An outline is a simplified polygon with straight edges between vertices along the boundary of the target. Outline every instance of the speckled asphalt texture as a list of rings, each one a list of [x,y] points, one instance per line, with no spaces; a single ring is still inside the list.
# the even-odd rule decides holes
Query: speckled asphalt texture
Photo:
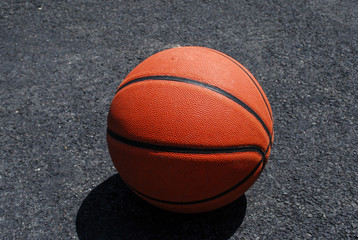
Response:
[[[273,1],[101,1],[94,0],[69,1],[0,1],[0,144],[1,148],[0,239],[358,239],[358,175],[357,138],[358,13],[357,2],[353,0]],[[197,45],[217,49],[237,59],[255,75],[269,98],[274,114],[275,140],[269,163],[257,182],[242,198],[222,209],[205,214],[183,215],[165,212],[149,205],[130,192],[116,173],[108,153],[105,136],[107,112],[116,88],[129,71],[144,59],[157,52],[178,45]]]

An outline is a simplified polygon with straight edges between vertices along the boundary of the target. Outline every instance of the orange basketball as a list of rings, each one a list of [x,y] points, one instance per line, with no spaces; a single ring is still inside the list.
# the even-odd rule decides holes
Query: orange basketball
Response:
[[[176,212],[192,213],[209,211],[223,206],[235,200],[245,193],[259,177],[269,157],[273,139],[273,121],[270,105],[260,85],[250,72],[234,59],[218,51],[202,47],[180,47],[162,51],[145,60],[132,70],[119,86],[110,107],[108,118],[107,141],[111,157],[121,177],[137,195],[157,207]]]

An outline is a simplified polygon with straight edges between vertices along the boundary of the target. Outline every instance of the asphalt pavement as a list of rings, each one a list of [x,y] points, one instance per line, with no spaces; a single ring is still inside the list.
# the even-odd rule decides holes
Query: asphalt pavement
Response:
[[[287,1],[283,0],[253,1],[101,1],[94,0],[70,1],[16,1],[6,0],[0,2],[0,154],[1,159],[0,224],[0,239],[325,239],[358,239],[358,123],[357,93],[358,57],[358,8],[355,0]],[[192,45],[209,47],[225,53],[241,62],[257,79],[263,88],[272,106],[274,120],[275,138],[269,162],[259,179],[244,196],[224,208],[208,213],[192,215],[173,214],[153,207],[140,199],[125,186],[113,166],[106,146],[106,119],[111,100],[122,79],[140,62],[156,52],[173,47]]]

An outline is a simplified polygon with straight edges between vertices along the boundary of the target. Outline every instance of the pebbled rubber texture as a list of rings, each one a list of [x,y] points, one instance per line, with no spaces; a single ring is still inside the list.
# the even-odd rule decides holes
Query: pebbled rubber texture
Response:
[[[232,58],[223,53],[218,54],[218,51],[204,47],[188,46],[190,47],[184,47],[168,49],[153,55],[146,59],[131,71],[123,81],[119,87],[120,88],[127,83],[141,77],[164,75],[169,76],[175,76],[194,80],[208,84],[219,88],[233,95],[245,103],[261,117],[271,132],[273,127],[271,116],[271,108],[265,95],[261,87],[257,88],[258,83],[249,71],[240,64],[240,66],[237,65],[237,61],[231,61]],[[266,103],[269,106],[270,114],[267,110]]]
[[[222,148],[202,148],[186,147],[176,146],[158,145],[130,140],[118,135],[109,129],[107,129],[107,134],[112,138],[118,141],[132,146],[159,151],[168,152],[184,153],[207,154],[224,153],[247,152],[260,152],[263,156],[265,155],[259,147],[255,146],[242,146]]]
[[[110,107],[108,119],[107,141],[111,157],[120,175],[135,193],[154,205],[168,210],[188,213],[195,212],[209,211],[227,204],[241,196],[257,179],[267,162],[272,144],[273,130],[271,111],[267,100],[258,84],[245,68],[226,55],[207,48],[197,47],[183,47],[161,51],[145,60],[129,73],[117,90]]]
[[[253,183],[258,177],[263,165],[263,153],[260,151],[253,152],[251,148],[244,152],[205,154],[155,151],[126,144],[118,141],[107,135],[107,139],[110,149],[111,157],[116,158],[119,154],[122,158],[114,164],[122,178],[130,187],[135,193],[149,201],[156,206],[169,210],[189,213],[194,212],[208,211],[228,203],[236,199],[244,193]],[[133,168],[135,172],[129,171]]]

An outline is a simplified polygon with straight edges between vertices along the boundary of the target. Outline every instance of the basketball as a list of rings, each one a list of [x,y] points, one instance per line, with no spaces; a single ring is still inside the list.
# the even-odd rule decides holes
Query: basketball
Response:
[[[252,74],[237,61],[225,54],[209,48],[192,46],[168,49],[152,55],[133,69],[120,84],[111,103],[108,116],[107,141],[111,158],[122,179],[134,193],[148,202],[162,209],[183,213],[196,213],[210,211],[229,204],[244,194],[255,182],[263,170],[269,157],[274,136],[272,112],[269,102],[262,88]]]

